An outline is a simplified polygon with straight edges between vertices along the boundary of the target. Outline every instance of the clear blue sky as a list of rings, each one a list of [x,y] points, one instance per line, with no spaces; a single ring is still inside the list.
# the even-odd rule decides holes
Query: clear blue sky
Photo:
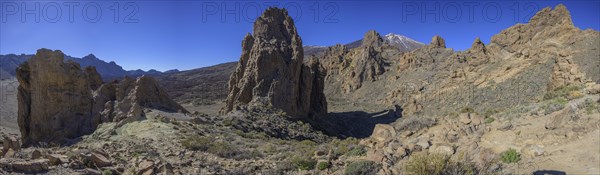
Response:
[[[491,36],[514,24],[527,22],[531,16],[541,9],[548,6],[553,7],[560,3],[565,4],[570,11],[575,25],[580,28],[600,30],[600,1],[438,1],[334,1],[284,1],[277,4],[271,4],[260,1],[136,1],[132,3],[95,1],[10,1],[0,0],[0,54],[19,53],[33,54],[39,48],[59,49],[71,56],[82,57],[91,53],[106,61],[114,61],[128,70],[140,68],[144,70],[153,69],[161,70],[176,69],[185,70],[238,60],[241,50],[241,41],[244,35],[252,31],[253,21],[260,13],[257,8],[263,9],[269,6],[287,7],[296,24],[305,45],[328,45],[351,42],[361,38],[366,31],[373,29],[384,35],[391,32],[404,35],[427,44],[433,35],[440,35],[446,39],[447,46],[459,50],[464,50],[470,46],[475,37],[480,37],[487,44]],[[99,8],[101,16],[96,14]],[[38,14],[39,21],[35,21]]]

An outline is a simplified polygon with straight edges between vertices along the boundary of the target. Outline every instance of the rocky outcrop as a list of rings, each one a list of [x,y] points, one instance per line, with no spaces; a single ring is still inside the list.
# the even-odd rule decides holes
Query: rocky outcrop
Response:
[[[115,81],[102,85],[94,96],[95,102],[95,109],[100,112],[95,115],[100,115],[100,117],[102,122],[119,122],[118,126],[129,122],[138,120],[143,118],[144,116],[143,108],[150,108],[170,112],[180,112],[187,113],[188,111],[169,98],[168,94],[163,89],[159,87],[157,82],[152,78],[147,76],[143,76],[136,79],[134,79],[127,77],[120,81]]]
[[[397,68],[400,72],[410,68],[416,68],[431,65],[435,62],[441,58],[449,56],[453,52],[449,49],[446,49],[445,40],[440,36],[437,35],[432,38],[432,40],[428,46],[421,48],[405,54],[401,56]]]
[[[18,89],[18,121],[24,145],[36,144],[40,142],[59,144],[63,144],[82,135],[93,132],[101,122],[122,122],[142,118],[144,107],[176,112],[188,112],[169,98],[165,91],[158,87],[156,81],[149,77],[141,77],[136,80],[126,78],[120,82],[114,81],[103,85],[102,79],[93,67],[88,67],[82,70],[78,64],[70,60],[64,61],[64,54],[60,51],[53,51],[46,49],[41,49],[28,61],[23,63],[17,70],[17,75],[20,85]]]
[[[435,35],[432,39],[431,44],[430,42],[429,47],[436,48],[446,48],[445,40],[440,36],[439,35]]]
[[[532,46],[532,44],[539,44],[543,42],[551,41],[555,42],[568,39],[569,38],[557,38],[560,37],[571,37],[570,33],[578,31],[574,26],[569,12],[564,5],[560,4],[553,9],[549,7],[543,9],[535,14],[527,24],[518,24],[502,31],[502,32],[492,37],[491,42],[492,43],[496,44],[510,52],[520,51],[524,48]]]
[[[471,53],[477,53],[486,54],[487,51],[486,50],[485,44],[481,41],[479,37],[477,37],[474,42],[473,41],[471,48],[466,52]]]
[[[383,40],[377,31],[371,30],[365,34],[364,39],[362,44],[355,56],[352,60],[350,72],[350,81],[346,84],[347,90],[351,91],[357,89],[361,87],[364,81],[372,81],[377,80],[377,76],[382,74],[385,72],[384,65],[384,59],[381,54],[382,50]]]
[[[381,36],[376,31],[372,30],[365,34],[360,46],[350,50],[344,45],[338,45],[330,47],[325,53],[322,59],[328,74],[326,78],[329,83],[339,83],[342,91],[346,93],[352,92],[361,87],[362,87],[363,82],[373,81],[377,80],[379,75],[382,75],[385,71],[386,61],[386,57],[391,57],[386,53],[391,50],[397,54],[401,52],[398,49],[385,43]]]
[[[229,83],[227,102],[223,112],[229,112],[241,105],[247,105],[250,101],[263,97],[274,107],[282,110],[291,116],[300,118],[318,114],[326,113],[326,102],[317,103],[325,98],[319,86],[322,85],[322,74],[318,60],[307,64],[303,64],[304,59],[302,42],[297,32],[292,19],[285,10],[276,8],[269,8],[255,21],[253,35],[247,34],[242,43],[242,54],[236,70],[231,76]]]
[[[72,61],[64,62],[64,54],[60,51],[53,51],[45,49],[40,49],[35,56],[17,68],[17,78],[20,84],[18,88],[18,121],[24,145],[26,145],[36,142],[64,142],[69,138],[74,138],[79,136],[83,133],[91,133],[95,128],[92,116],[92,110],[93,100],[91,88],[91,82],[87,79],[94,76],[81,70],[80,65]]]

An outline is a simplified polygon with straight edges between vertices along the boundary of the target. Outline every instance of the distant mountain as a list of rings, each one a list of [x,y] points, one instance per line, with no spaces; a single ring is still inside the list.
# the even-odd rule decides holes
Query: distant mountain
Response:
[[[405,36],[397,34],[391,33],[388,34],[382,37],[386,43],[397,47],[403,52],[408,52],[419,48],[424,46],[426,44],[417,41]],[[349,49],[356,48],[362,45],[362,39],[346,44],[345,46]]]
[[[397,47],[403,52],[406,52],[414,50],[423,47],[425,44],[414,40],[405,36],[392,33],[389,33],[383,37],[384,40],[388,42],[388,43]]]
[[[104,61],[98,58],[94,54],[90,54],[81,58],[73,57],[69,56],[65,56],[65,61],[70,60],[79,63],[81,67],[94,66],[98,72],[105,80],[117,79],[126,76],[134,77],[138,77],[142,75],[157,75],[162,74],[162,72],[152,69],[148,71],[144,71],[140,69],[136,70],[124,70],[121,66],[117,64],[113,61],[109,62]],[[16,73],[15,71],[18,66],[22,63],[26,61],[34,55],[23,54],[19,55],[11,54],[6,55],[0,55],[0,79],[7,79],[15,77]]]
[[[19,55],[11,54],[7,54],[9,55],[0,55],[0,79],[7,79],[15,77],[16,73],[15,71],[16,69],[19,65],[27,60],[33,56],[31,55],[27,55],[23,54]]]
[[[174,70],[166,71],[162,74],[154,76],[159,83],[161,87],[164,87],[169,95],[176,101],[180,103],[191,103],[194,105],[203,105],[215,103],[224,99],[227,97],[228,80],[232,73],[236,68],[238,62],[229,62],[207,67],[183,71],[176,71]]]
[[[407,52],[423,47],[425,44],[417,41],[408,37],[402,35],[390,33],[381,38],[385,39],[383,41],[389,44],[397,47],[403,52]],[[316,46],[308,45],[303,47],[305,56],[321,56],[328,47],[329,46]],[[350,49],[356,48],[362,45],[362,39],[349,43],[343,45],[347,48]]]
[[[314,55],[318,55],[324,53],[324,51],[329,47],[325,46],[318,46],[306,45],[308,46],[303,46],[304,54],[305,56]]]

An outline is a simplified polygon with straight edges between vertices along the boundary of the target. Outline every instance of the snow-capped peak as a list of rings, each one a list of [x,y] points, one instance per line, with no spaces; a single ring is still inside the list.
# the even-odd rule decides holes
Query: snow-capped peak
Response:
[[[412,42],[420,44],[424,44],[420,42],[419,42],[405,36],[397,34],[392,33],[388,33],[390,34],[385,35],[385,39],[389,41],[391,43],[395,43],[399,44],[407,42]]]

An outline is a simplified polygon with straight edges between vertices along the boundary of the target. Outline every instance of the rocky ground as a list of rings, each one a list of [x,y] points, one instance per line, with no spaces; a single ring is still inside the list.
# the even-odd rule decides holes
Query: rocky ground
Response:
[[[17,93],[18,81],[15,79],[9,79],[0,81],[0,123],[0,131],[4,133],[8,133],[15,134],[19,133],[19,128],[17,122]]]

